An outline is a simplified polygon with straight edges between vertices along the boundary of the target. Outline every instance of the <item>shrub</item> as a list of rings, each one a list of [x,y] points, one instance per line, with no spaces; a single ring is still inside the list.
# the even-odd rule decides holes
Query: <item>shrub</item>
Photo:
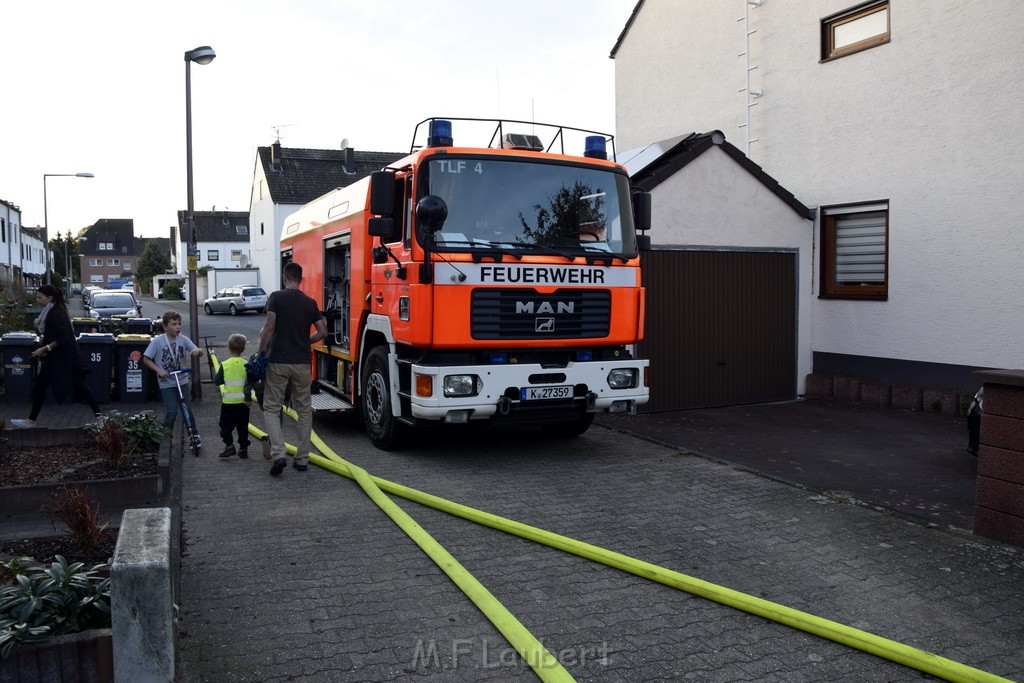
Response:
[[[108,527],[107,523],[100,523],[99,504],[94,502],[86,489],[78,486],[63,486],[60,493],[49,511],[54,522],[61,522],[69,528],[74,545],[80,549],[85,550],[99,548],[101,540],[100,535]]]
[[[132,414],[126,414],[114,411],[103,414],[85,425],[86,433],[99,443],[99,434],[109,424],[116,423],[124,430],[127,444],[126,451],[128,455],[158,451],[163,434],[163,427],[151,410]]]
[[[164,283],[162,290],[163,294],[162,298],[168,300],[179,300],[183,299],[181,291],[181,282],[175,280],[171,280]]]
[[[124,425],[116,420],[106,420],[94,435],[98,451],[112,469],[120,469],[127,462],[127,434]]]
[[[27,558],[13,560],[3,565],[15,575],[15,584],[0,588],[0,658],[7,659],[17,644],[43,641],[50,637],[110,627],[110,579],[101,577],[100,573],[107,569],[107,565],[98,565],[85,572],[83,563],[70,564],[59,554],[49,568],[34,566],[27,570],[21,565],[32,562]]]

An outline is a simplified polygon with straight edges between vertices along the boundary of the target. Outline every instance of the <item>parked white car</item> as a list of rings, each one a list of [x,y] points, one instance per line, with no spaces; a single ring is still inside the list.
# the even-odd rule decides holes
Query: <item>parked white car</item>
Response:
[[[232,315],[247,311],[264,312],[267,302],[267,294],[263,288],[253,285],[242,285],[223,288],[213,297],[206,299],[203,307],[206,314],[211,315],[215,313],[228,313]]]

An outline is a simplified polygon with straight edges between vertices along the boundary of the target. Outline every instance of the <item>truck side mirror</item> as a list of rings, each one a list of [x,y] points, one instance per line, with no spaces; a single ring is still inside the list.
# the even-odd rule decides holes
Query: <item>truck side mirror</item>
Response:
[[[391,171],[376,171],[370,174],[370,213],[380,216],[391,216],[394,208],[395,183],[396,177],[395,173]]]
[[[389,217],[375,217],[368,220],[367,230],[370,236],[375,237],[387,238],[391,236],[393,231],[393,219]]]
[[[419,227],[423,229],[429,234],[433,234],[440,231],[448,215],[448,209],[446,203],[441,197],[434,195],[428,195],[419,200],[416,209],[416,214]]]
[[[644,231],[651,229],[652,209],[651,193],[645,192],[637,192],[632,194],[632,199],[635,230]]]

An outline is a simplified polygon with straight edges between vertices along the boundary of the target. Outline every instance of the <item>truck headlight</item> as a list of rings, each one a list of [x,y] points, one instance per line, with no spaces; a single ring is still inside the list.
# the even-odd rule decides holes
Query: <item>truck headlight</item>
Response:
[[[607,377],[607,381],[610,388],[615,389],[622,389],[633,388],[637,386],[637,370],[634,368],[621,368],[611,370]]]
[[[445,397],[473,396],[478,393],[478,384],[479,380],[478,376],[470,374],[463,375],[448,375],[443,378],[443,393]]]

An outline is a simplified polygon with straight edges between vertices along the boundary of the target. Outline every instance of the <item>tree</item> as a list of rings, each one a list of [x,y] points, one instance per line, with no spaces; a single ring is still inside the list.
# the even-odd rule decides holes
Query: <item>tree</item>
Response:
[[[161,251],[160,246],[156,240],[151,239],[147,241],[142,254],[137,264],[135,271],[135,275],[138,279],[151,278],[156,275],[164,274],[169,265],[170,261],[168,255]]]
[[[586,184],[576,181],[572,187],[561,187],[554,196],[548,197],[550,203],[546,206],[539,204],[532,206],[536,213],[534,225],[530,225],[526,216],[520,211],[519,218],[523,231],[522,241],[532,242],[538,244],[554,244],[566,240],[578,241],[578,236],[584,231],[593,230],[595,226],[603,226],[605,222],[603,193],[598,193]]]

